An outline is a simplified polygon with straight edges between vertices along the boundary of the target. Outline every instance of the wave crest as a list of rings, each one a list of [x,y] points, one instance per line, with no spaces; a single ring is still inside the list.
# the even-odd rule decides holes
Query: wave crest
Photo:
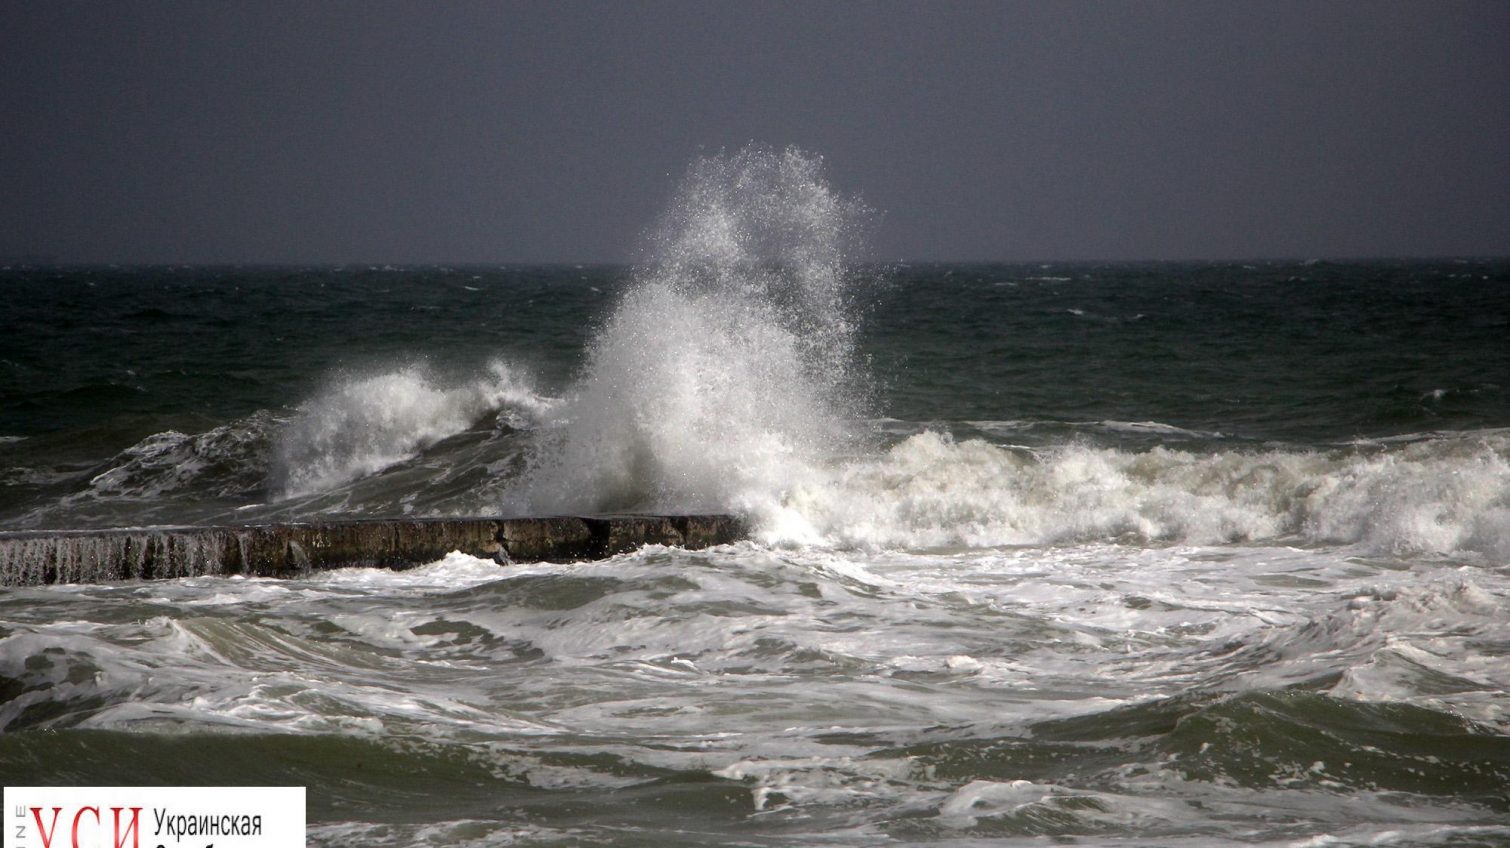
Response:
[[[766,540],[840,545],[920,548],[1050,544],[1108,540],[1162,541],[1201,544],[1261,541],[1284,543],[1356,545],[1367,551],[1394,554],[1446,554],[1472,552],[1503,560],[1510,557],[1510,436],[1503,433],[1437,439],[1375,449],[1224,451],[1201,453],[1160,447],[1144,451],[1076,445],[1039,449],[1001,447],[978,439],[959,441],[931,430],[903,440],[881,455],[830,469],[823,476],[793,487],[779,507],[762,513],[758,523]]]
[[[340,379],[300,406],[296,415],[276,435],[271,487],[278,497],[286,498],[320,492],[379,471],[409,459],[428,446],[467,430],[489,413],[498,412],[505,423],[518,428],[530,426],[548,411],[553,402],[534,393],[527,382],[506,363],[493,361],[484,376],[469,383],[445,385],[423,363],[410,364],[390,372]]]

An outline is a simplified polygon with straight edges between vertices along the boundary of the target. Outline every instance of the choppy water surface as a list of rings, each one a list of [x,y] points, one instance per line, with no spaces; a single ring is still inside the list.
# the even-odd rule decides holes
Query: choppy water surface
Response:
[[[0,273],[0,527],[25,528],[254,521],[325,514],[482,514],[635,509],[740,511],[756,529],[751,542],[697,553],[653,548],[597,564],[500,566],[458,555],[410,572],[344,570],[297,581],[218,579],[0,590],[0,767],[7,783],[306,784],[312,845],[723,844],[1510,845],[1510,264],[1503,261],[860,267],[846,258],[870,213],[827,188],[812,157],[756,149],[696,163],[632,269],[12,269]]]
[[[743,545],[702,553],[651,549],[604,563],[506,568],[458,555],[410,574],[348,570],[300,582],[198,579],[165,584],[11,591],[1,658],[9,673],[0,749],[13,774],[44,780],[309,784],[313,844],[388,845],[576,841],[628,844],[941,842],[1054,835],[1101,841],[1288,844],[1326,833],[1352,843],[1502,844],[1509,836],[1510,739],[1505,736],[1510,634],[1504,571],[1446,564],[1423,567],[1279,547],[1129,549],[1106,545],[945,553],[825,554]]]

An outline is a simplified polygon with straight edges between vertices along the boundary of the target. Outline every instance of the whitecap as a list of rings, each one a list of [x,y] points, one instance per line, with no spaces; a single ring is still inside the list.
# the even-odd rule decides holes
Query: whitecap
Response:
[[[535,393],[527,379],[508,363],[493,361],[484,375],[459,384],[449,384],[436,377],[424,363],[411,364],[391,371],[338,378],[317,395],[303,403],[293,418],[279,430],[274,444],[273,488],[284,498],[323,491],[416,457],[421,450],[443,439],[462,433],[488,413],[499,412],[504,422],[519,429],[533,426],[553,407],[553,399]]]

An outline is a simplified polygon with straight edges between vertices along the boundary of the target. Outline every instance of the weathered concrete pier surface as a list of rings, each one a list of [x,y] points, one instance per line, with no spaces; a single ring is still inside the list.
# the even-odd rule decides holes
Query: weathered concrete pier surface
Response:
[[[743,539],[743,524],[733,515],[613,515],[584,517],[359,519],[239,526],[0,532],[0,586],[103,582],[215,575],[294,577],[320,570],[351,566],[369,566],[401,569],[435,561],[454,550],[498,561],[540,561],[563,562],[604,558],[654,543],[695,549]]]

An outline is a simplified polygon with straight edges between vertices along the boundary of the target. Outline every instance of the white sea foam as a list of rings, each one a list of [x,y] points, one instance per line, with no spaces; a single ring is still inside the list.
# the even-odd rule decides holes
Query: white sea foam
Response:
[[[792,149],[781,153],[751,147],[736,154],[703,159],[693,164],[675,200],[650,238],[646,262],[590,348],[588,365],[556,415],[521,490],[529,508],[542,511],[672,508],[746,509],[776,497],[801,470],[849,445],[858,377],[852,365],[854,327],[846,305],[851,278],[844,252],[863,209],[835,193],[820,179],[820,160]]]
[[[1078,442],[1028,448],[953,438],[883,420],[874,427],[899,440],[887,452],[865,452],[855,432],[863,416],[864,377],[856,366],[846,243],[864,210],[838,196],[821,179],[818,160],[793,150],[779,153],[757,148],[695,162],[670,208],[652,233],[645,262],[589,347],[587,365],[562,404],[551,411],[513,505],[538,512],[633,510],[730,510],[747,515],[763,541],[875,549],[964,548],[1113,541],[1208,544],[1255,542],[1339,546],[1392,555],[1464,555],[1510,561],[1510,436],[1497,430],[1323,450],[1212,447],[1230,436],[1151,421],[1107,420],[1067,424],[1092,436],[1156,437],[1167,443],[1144,451]],[[980,432],[1008,435],[1041,426],[1031,421],[973,422]],[[1173,440],[1204,446],[1175,450]]]
[[[319,492],[408,460],[430,445],[464,431],[488,413],[497,412],[510,426],[529,427],[549,410],[552,401],[535,393],[526,380],[508,364],[497,361],[489,364],[486,374],[470,382],[447,384],[434,375],[425,364],[411,364],[389,372],[340,378],[300,407],[296,416],[277,435],[272,473],[274,489],[282,498]]]
[[[502,568],[458,553],[412,573],[357,568],[298,580],[199,578],[140,585],[21,588],[5,598],[0,670],[14,693],[0,708],[0,729],[22,741],[82,729],[151,734],[251,732],[285,745],[284,734],[316,735],[342,769],[348,741],[434,779],[492,775],[479,793],[562,791],[573,806],[636,785],[627,804],[685,811],[685,796],[657,799],[669,773],[704,788],[742,834],[766,821],[864,825],[877,834],[901,821],[926,837],[1029,844],[1049,833],[1140,844],[1290,844],[1301,829],[1370,836],[1355,825],[1420,835],[1431,821],[1495,841],[1506,834],[1493,793],[1510,670],[1495,652],[1510,639],[1510,576],[1502,569],[1361,561],[1348,553],[1267,546],[1067,546],[933,553],[780,550],[744,543],[698,553],[654,547],[600,562]],[[1290,741],[1285,716],[1299,716],[1325,731]],[[350,843],[410,845],[418,838],[361,834]]]
[[[1510,558],[1510,439],[1501,434],[1415,442],[1383,449],[1316,452],[1282,450],[1191,452],[1160,447],[1140,452],[1074,444],[1044,449],[1006,448],[980,440],[957,441],[934,431],[907,438],[879,456],[839,464],[792,486],[780,506],[758,513],[758,524],[765,539],[846,546],[915,548],[1053,544],[1103,540],[1168,541],[1208,544],[1256,541],[1348,545],[1383,554],[1475,553],[1499,562]]]

